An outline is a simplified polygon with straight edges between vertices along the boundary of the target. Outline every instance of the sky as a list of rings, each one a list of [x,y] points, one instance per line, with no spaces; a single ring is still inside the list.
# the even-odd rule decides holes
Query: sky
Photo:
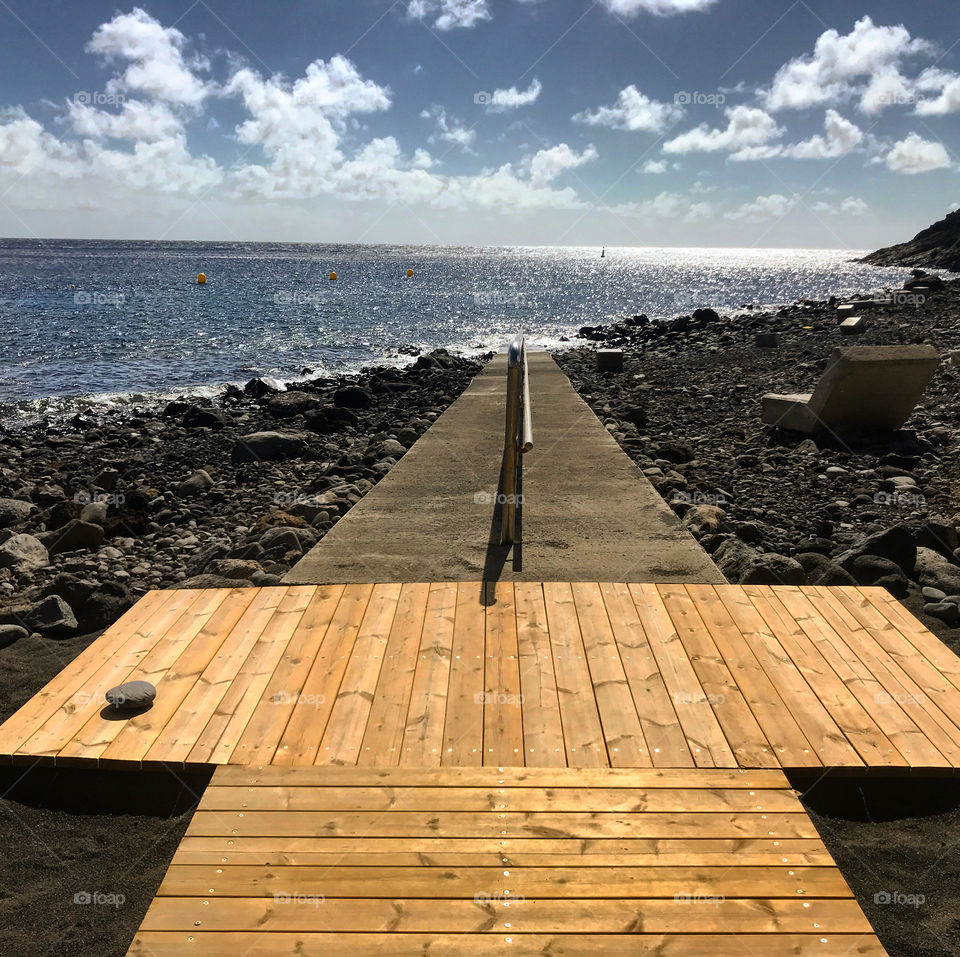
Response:
[[[70,0],[0,0],[0,235],[10,237],[537,245],[794,247],[868,249],[907,239],[957,206],[960,195],[960,5],[954,0],[592,0],[160,0],[133,5]]]

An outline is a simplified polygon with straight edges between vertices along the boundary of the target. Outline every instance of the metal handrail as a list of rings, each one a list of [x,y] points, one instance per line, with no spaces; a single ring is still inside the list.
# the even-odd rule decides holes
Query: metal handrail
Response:
[[[517,491],[520,466],[520,454],[530,451],[533,445],[532,421],[529,394],[529,377],[524,337],[518,337],[511,342],[507,355],[507,382],[504,448],[502,466],[502,499],[501,544],[510,544],[516,541],[516,507],[520,503]]]

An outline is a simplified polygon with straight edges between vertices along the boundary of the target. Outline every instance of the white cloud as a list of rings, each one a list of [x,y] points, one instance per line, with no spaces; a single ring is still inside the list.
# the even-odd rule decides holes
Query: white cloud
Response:
[[[555,147],[538,151],[529,161],[530,180],[535,185],[539,186],[549,183],[566,170],[575,168],[593,160],[598,156],[597,152],[592,145],[579,153],[564,143]]]
[[[725,214],[726,219],[750,222],[762,222],[783,217],[797,205],[798,201],[797,197],[788,197],[781,194],[773,194],[765,196],[758,196],[755,200]]]
[[[601,0],[603,6],[612,13],[619,16],[631,18],[641,13],[648,13],[664,16],[679,14],[683,13],[704,11],[710,8],[718,0]]]
[[[591,125],[631,131],[659,132],[683,116],[683,111],[678,106],[654,100],[640,91],[632,84],[620,91],[615,105],[600,107],[594,111],[584,111],[576,114],[572,117],[574,121]]]
[[[768,113],[761,109],[739,105],[725,110],[728,123],[725,129],[710,129],[707,124],[703,124],[665,143],[663,148],[664,152],[672,154],[695,152],[727,151],[734,154],[733,159],[741,158],[737,154],[750,148],[763,146],[782,135],[783,131]]]
[[[667,170],[667,163],[664,161],[648,160],[641,169],[644,174],[649,174],[656,175],[665,173]]]
[[[792,145],[768,145],[746,148],[733,155],[731,159],[743,161],[775,158],[812,159],[824,159],[835,158],[848,154],[863,141],[864,135],[860,128],[833,110],[827,110],[825,120],[825,135],[816,135]]]
[[[410,0],[407,7],[407,13],[410,18],[422,20],[435,17],[433,26],[442,31],[447,31],[458,28],[471,28],[479,22],[492,19],[486,0]]]
[[[119,113],[97,109],[85,103],[68,101],[68,117],[74,131],[80,136],[95,139],[109,138],[154,141],[168,138],[183,132],[183,123],[166,104],[158,102],[147,103],[136,100],[125,100]]]
[[[614,207],[612,211],[620,215],[645,218],[653,217],[668,221],[689,223],[702,221],[709,218],[715,214],[715,209],[712,204],[705,202],[693,202],[687,197],[680,194],[663,191],[650,200],[627,203]]]
[[[194,72],[184,58],[183,51],[186,37],[175,28],[165,28],[141,8],[135,7],[129,14],[121,14],[97,28],[86,49],[111,61],[119,59],[130,62],[121,75],[110,81],[107,88],[113,91],[139,91],[164,101],[197,107],[209,92],[208,87]],[[197,68],[206,68],[206,61],[196,60],[192,65]]]
[[[920,115],[944,115],[960,111],[960,78],[957,74],[942,70],[931,68],[922,72],[916,82],[916,89],[922,92],[917,95],[916,113]],[[937,93],[935,97],[925,96],[926,92]]]
[[[514,87],[507,89],[498,89],[493,92],[487,105],[487,109],[491,112],[502,112],[532,104],[537,100],[542,90],[542,85],[538,79],[534,78],[527,90],[521,91]]]
[[[222,182],[225,174],[214,160],[208,157],[194,157],[188,150],[183,136],[179,135],[153,142],[141,141],[136,143],[132,152],[107,149],[92,143],[87,147],[91,173],[113,182],[120,182],[131,190],[186,194],[200,193]]]
[[[862,198],[849,196],[837,204],[832,204],[825,201],[818,201],[811,207],[814,212],[832,216],[843,215],[859,217],[868,212],[871,208]]]
[[[769,90],[761,91],[761,96],[767,109],[773,112],[785,109],[801,109],[822,104],[839,102],[856,94],[855,80],[881,73],[887,83],[903,58],[932,48],[925,40],[912,38],[905,26],[875,26],[870,16],[863,16],[849,34],[842,35],[835,29],[827,30],[817,39],[813,55],[793,59],[778,70]],[[876,88],[863,105],[865,109],[876,109],[878,94]]]
[[[860,109],[870,115],[877,115],[889,106],[910,104],[913,98],[910,82],[901,75],[897,67],[890,65],[876,71],[860,98]]]
[[[888,168],[895,172],[911,175],[950,167],[951,163],[948,152],[941,143],[925,140],[915,133],[911,133],[903,140],[895,144],[885,157],[885,162]]]
[[[20,177],[39,175],[70,178],[81,175],[82,170],[78,150],[74,147],[64,143],[45,131],[39,123],[26,115],[22,108],[5,111],[0,121],[0,171],[8,171]]]
[[[476,130],[464,127],[457,118],[449,117],[444,108],[435,105],[428,110],[423,110],[420,115],[426,119],[433,119],[436,125],[436,131],[435,138],[458,146],[468,152],[476,137]],[[431,137],[432,142],[435,137]]]

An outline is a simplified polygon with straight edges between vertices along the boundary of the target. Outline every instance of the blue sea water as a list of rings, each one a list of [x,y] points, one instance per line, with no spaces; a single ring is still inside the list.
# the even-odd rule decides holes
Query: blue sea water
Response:
[[[908,272],[853,264],[857,251],[799,250],[608,248],[603,259],[596,247],[461,247],[239,243],[0,240],[0,417],[7,419],[65,412],[97,402],[136,401],[243,381],[255,374],[270,374],[288,382],[309,369],[315,373],[356,371],[364,365],[412,361],[398,351],[402,346],[437,347],[471,353],[500,349],[515,332],[523,330],[532,344],[555,348],[580,327],[643,311],[654,318],[678,315],[706,305],[725,311],[896,286]],[[209,279],[204,286],[195,283],[201,270]]]

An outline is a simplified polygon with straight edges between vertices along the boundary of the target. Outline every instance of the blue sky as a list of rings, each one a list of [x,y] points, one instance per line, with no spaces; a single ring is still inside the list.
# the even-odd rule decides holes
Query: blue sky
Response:
[[[335,2],[172,0],[119,6],[88,0],[4,0],[0,9],[0,234],[10,236],[445,243],[570,244],[869,248],[907,238],[957,204],[960,167],[960,6],[953,0],[916,3],[779,0],[357,0]]]

